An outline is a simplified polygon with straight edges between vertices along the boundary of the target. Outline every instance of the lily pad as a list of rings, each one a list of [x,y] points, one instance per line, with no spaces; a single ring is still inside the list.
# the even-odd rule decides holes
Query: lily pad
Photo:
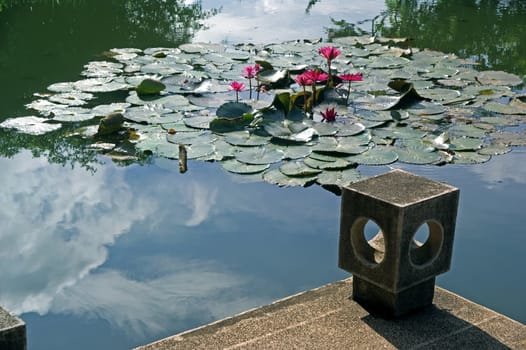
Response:
[[[453,163],[458,164],[475,164],[484,163],[490,160],[492,156],[482,154],[475,152],[467,151],[465,152],[455,152],[453,159]]]
[[[382,147],[378,146],[373,148],[372,148],[367,151],[360,154],[347,157],[346,159],[352,162],[365,165],[385,165],[393,163],[398,160],[398,155],[392,148],[388,147]]]
[[[513,86],[517,86],[523,84],[523,80],[517,75],[501,71],[483,71],[478,74],[477,79],[481,84],[486,85],[496,85]]]
[[[154,95],[158,94],[166,88],[166,85],[159,81],[154,79],[147,78],[142,81],[141,82],[136,88],[138,95]]]
[[[252,147],[248,149],[243,150],[236,154],[236,159],[242,162],[249,164],[269,164],[278,162],[284,159],[284,153],[278,150],[267,149],[263,147]]]
[[[61,128],[61,123],[48,123],[49,119],[32,116],[24,116],[26,117],[9,118],[0,123],[0,127],[4,128],[8,128],[15,129],[22,133],[33,135],[42,135],[47,133],[53,131],[57,130]]]
[[[241,162],[235,159],[222,160],[220,164],[223,168],[228,171],[233,173],[244,174],[253,174],[262,172],[268,169],[270,165],[268,164],[249,164]]]
[[[322,172],[322,170],[316,169],[311,167],[307,165],[301,161],[290,161],[285,163],[278,168],[285,175],[294,177],[299,176],[310,176],[318,174]]]
[[[439,154],[435,152],[431,152],[424,149],[415,149],[401,148],[397,148],[394,150],[398,155],[398,160],[405,163],[416,164],[431,164],[441,162],[442,158]]]
[[[260,146],[267,144],[270,141],[269,138],[256,135],[244,130],[245,131],[234,132],[226,134],[224,140],[231,145],[247,147]]]
[[[526,108],[514,105],[505,104],[489,101],[491,102],[484,103],[483,108],[488,111],[503,114],[526,114]]]
[[[197,129],[209,129],[210,125],[210,121],[211,123],[215,118],[211,116],[191,116],[193,117],[188,117],[183,119],[183,122],[189,127]]]
[[[477,151],[477,153],[484,155],[489,155],[491,156],[496,155],[500,155],[505,154],[511,151],[511,147],[510,147],[503,145],[485,145],[485,146]]]
[[[308,166],[312,168],[324,170],[339,170],[347,168],[355,164],[343,159],[339,158],[334,161],[326,161],[318,160],[310,157],[304,158],[304,163]]]
[[[303,187],[315,182],[317,178],[317,176],[292,177],[285,175],[278,169],[267,170],[263,175],[263,179],[267,182],[283,187],[291,187],[296,186]]]
[[[309,142],[316,134],[316,130],[310,127],[306,124],[302,122],[293,122],[289,120],[282,121],[277,121],[268,123],[264,125],[264,130],[272,136],[278,139],[295,142]]]
[[[325,171],[317,176],[317,183],[321,185],[332,185],[340,187],[351,185],[349,184],[365,179],[356,169],[346,169],[339,171]]]
[[[241,118],[244,114],[252,112],[252,107],[245,103],[232,102],[228,102],[223,104],[217,109],[216,113],[217,117],[227,119],[232,119]]]

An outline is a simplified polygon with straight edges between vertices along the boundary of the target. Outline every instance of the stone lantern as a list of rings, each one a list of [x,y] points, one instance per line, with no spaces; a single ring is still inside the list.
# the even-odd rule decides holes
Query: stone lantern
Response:
[[[352,184],[344,189],[342,195],[339,249],[339,267],[353,274],[353,299],[372,312],[387,317],[398,317],[432,304],[434,292],[435,276],[448,271],[450,267],[459,195],[457,188],[400,170],[393,171]],[[366,239],[364,229],[369,221],[373,221],[381,229],[371,241]],[[426,225],[429,233],[426,242],[417,242],[415,236],[420,227]]]

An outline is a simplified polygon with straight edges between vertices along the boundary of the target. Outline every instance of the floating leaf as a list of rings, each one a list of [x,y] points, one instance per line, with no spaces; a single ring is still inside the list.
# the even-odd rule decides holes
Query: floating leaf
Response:
[[[513,86],[517,86],[523,84],[522,79],[517,75],[501,71],[483,71],[478,74],[477,79],[481,84],[486,85],[496,85]]]
[[[316,181],[317,176],[294,177],[290,177],[285,175],[278,169],[267,170],[263,175],[263,179],[267,182],[278,185],[282,187],[287,187],[298,186],[302,187],[312,183]]]
[[[232,119],[241,118],[244,114],[252,112],[252,107],[246,103],[232,102],[228,102],[223,104],[217,109],[216,113],[217,117],[227,119]]]
[[[364,177],[355,169],[347,169],[339,171],[325,171],[317,176],[317,182],[321,185],[332,185],[340,187],[348,186],[352,183],[362,180]]]
[[[370,149],[367,151],[357,155],[350,156],[345,159],[359,164],[368,165],[385,165],[393,163],[398,159],[398,154],[391,148],[387,147],[383,147],[377,146],[377,147]]]
[[[48,90],[52,92],[64,93],[65,92],[71,92],[75,90],[75,88],[74,83],[70,82],[62,82],[58,83],[54,83],[47,87]]]
[[[395,151],[398,155],[398,160],[405,163],[418,164],[431,164],[441,162],[442,158],[439,154],[435,152],[431,152],[424,149],[395,148],[394,152]]]
[[[99,105],[93,108],[91,112],[97,116],[104,116],[114,112],[124,113],[126,110],[130,105],[129,103],[110,103],[112,104],[107,104]]]
[[[173,134],[167,134],[166,136],[166,140],[171,143],[178,144],[190,145],[196,142],[200,136],[205,135],[202,131],[195,131],[193,132],[180,132]]]
[[[123,114],[124,118],[130,121],[138,123],[149,124],[155,124],[170,123],[175,122],[182,119],[182,114],[170,113],[172,111],[158,106],[151,106],[145,105],[141,106],[132,107],[128,108]]]
[[[256,147],[243,150],[236,154],[236,159],[242,162],[249,164],[268,164],[275,163],[281,161],[284,157],[283,151],[275,150],[271,149],[269,150],[263,147]]]
[[[220,164],[226,170],[233,173],[244,174],[250,174],[259,173],[264,171],[268,169],[270,165],[268,164],[249,164],[241,162],[235,159],[222,160]]]
[[[49,119],[32,116],[24,116],[26,117],[9,118],[0,123],[0,127],[16,129],[18,131],[22,133],[33,135],[42,135],[49,132],[54,131],[61,128],[61,124],[57,123],[48,123]]]
[[[310,176],[318,174],[322,172],[321,170],[313,168],[300,161],[293,161],[289,162],[286,162],[278,168],[285,175],[294,177],[299,176]]]
[[[476,150],[480,148],[481,148],[482,143],[482,139],[473,138],[467,137],[457,137],[455,138],[451,138],[450,141],[450,149],[456,151],[467,151]]]
[[[243,130],[253,122],[254,118],[252,115],[245,115],[240,118],[231,119],[223,118],[215,118],[209,123],[209,127],[211,131],[221,134],[222,133],[226,133],[234,131]]]
[[[491,101],[484,104],[483,108],[488,111],[503,114],[526,114],[526,108],[519,106],[499,103]]]
[[[199,129],[209,129],[210,125],[210,123],[216,118],[209,116],[191,116],[193,117],[188,117],[183,119],[183,122],[189,127]]]
[[[247,147],[260,146],[267,144],[270,141],[269,138],[256,135],[244,130],[245,131],[233,132],[226,134],[224,140],[231,145]]]
[[[158,94],[166,88],[166,85],[159,81],[154,79],[148,78],[143,80],[142,80],[140,84],[136,87],[137,94],[140,95],[154,95]]]
[[[476,152],[483,155],[491,155],[489,156],[497,155],[501,155],[510,152],[512,149],[510,147],[503,145],[487,145]]]
[[[484,163],[490,160],[491,156],[489,155],[480,154],[476,152],[465,151],[467,152],[455,152],[453,159],[453,163],[458,164],[473,164]]]
[[[307,157],[311,152],[311,148],[303,144],[298,144],[292,143],[285,145],[272,143],[265,146],[269,149],[275,149],[283,152],[284,159],[298,159]]]
[[[90,100],[94,98],[93,94],[89,93],[80,92],[66,92],[54,95],[49,98],[51,102],[63,104],[70,106],[80,106],[88,103],[86,100]]]
[[[74,83],[74,87],[78,90],[85,92],[90,92],[94,93],[99,92],[109,92],[128,89],[130,86],[123,82],[116,80],[112,78],[88,78],[90,79],[80,80]]]
[[[304,163],[309,167],[323,170],[339,170],[347,168],[354,164],[344,159],[340,158],[339,158],[334,161],[327,161],[319,160],[309,157],[308,157],[304,159]]]
[[[448,133],[452,136],[463,136],[471,138],[484,138],[488,132],[473,125],[466,125],[458,124],[453,126],[448,129]]]
[[[88,109],[84,108],[68,108],[64,109],[57,109],[53,111],[53,120],[57,121],[70,122],[78,122],[90,120],[96,117],[96,114],[92,113],[92,111]]]
[[[306,124],[302,122],[293,122],[289,120],[282,121],[277,121],[268,123],[264,125],[264,130],[272,136],[278,139],[290,141],[295,142],[307,142],[311,140],[316,133],[316,130],[310,127]]]

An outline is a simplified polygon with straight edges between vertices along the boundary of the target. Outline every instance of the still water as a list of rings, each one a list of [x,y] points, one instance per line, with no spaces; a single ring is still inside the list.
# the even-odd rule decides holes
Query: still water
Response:
[[[17,138],[0,129],[0,223],[0,303],[21,316],[27,324],[29,349],[128,349],[285,296],[349,276],[336,268],[339,209],[339,198],[318,186],[286,189],[228,174],[215,163],[190,162],[188,173],[181,175],[174,161],[158,159],[147,165],[119,166],[104,158],[86,161],[75,152],[75,146],[60,145],[53,140]],[[32,1],[10,5],[0,13],[0,119],[28,114],[23,105],[31,101],[33,92],[43,91],[50,83],[75,80],[84,65],[112,47],[136,47],[175,46],[187,41],[236,42],[277,42],[289,39],[327,37],[375,32],[386,35],[410,37],[416,47],[428,47],[478,59],[483,68],[501,69],[525,76],[526,66],[526,7],[522,1],[458,1],[454,6],[445,2],[391,1],[301,1],[297,0],[237,1],[116,1]],[[525,242],[523,223],[526,188],[526,149],[517,147],[510,153],[494,158],[486,164],[471,166],[450,165],[442,167],[394,165],[460,187],[461,198],[452,268],[450,272],[438,278],[438,284],[518,320],[526,323],[526,282],[523,257]],[[370,175],[387,171],[388,167],[373,167],[362,172]]]

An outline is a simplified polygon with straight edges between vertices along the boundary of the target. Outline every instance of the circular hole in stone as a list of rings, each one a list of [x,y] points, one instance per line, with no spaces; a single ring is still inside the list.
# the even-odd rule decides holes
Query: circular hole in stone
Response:
[[[362,217],[356,220],[351,227],[351,242],[354,253],[358,258],[367,263],[377,265],[383,261],[385,253],[384,236],[378,224],[371,219]]]
[[[413,237],[413,244],[419,247],[426,243],[429,238],[429,226],[426,224],[420,226]]]
[[[422,266],[430,264],[434,261],[441,251],[443,242],[443,228],[437,221],[429,220],[421,225],[417,230],[413,236],[410,251],[410,259],[412,264],[418,266]]]

